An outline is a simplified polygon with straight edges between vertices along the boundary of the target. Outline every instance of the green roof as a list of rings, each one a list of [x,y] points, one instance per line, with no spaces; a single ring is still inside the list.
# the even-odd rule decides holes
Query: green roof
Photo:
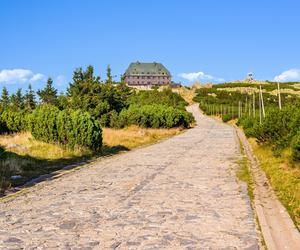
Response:
[[[164,64],[154,62],[152,63],[145,63],[137,62],[135,63],[131,63],[125,73],[125,76],[132,75],[156,75],[171,76],[170,72],[162,65]]]

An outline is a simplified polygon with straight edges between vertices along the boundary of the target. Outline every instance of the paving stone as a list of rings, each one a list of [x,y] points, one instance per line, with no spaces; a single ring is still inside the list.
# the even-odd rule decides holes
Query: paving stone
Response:
[[[105,158],[62,177],[49,181],[42,182],[30,188],[28,192],[9,201],[0,203],[0,249],[149,249],[257,249],[257,243],[254,220],[247,192],[236,179],[235,171],[238,166],[236,162],[241,156],[235,132],[231,127],[204,116],[193,106],[191,111],[195,114],[198,125],[182,134],[154,145],[142,148],[112,157]]]

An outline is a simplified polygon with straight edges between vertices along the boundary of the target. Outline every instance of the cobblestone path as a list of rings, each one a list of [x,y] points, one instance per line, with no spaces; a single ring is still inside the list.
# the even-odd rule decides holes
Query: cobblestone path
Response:
[[[244,185],[238,182],[235,176],[236,162],[240,155],[238,142],[234,129],[229,126],[217,122],[200,114],[196,106],[189,107],[197,119],[198,125],[184,133],[160,143],[102,160],[54,180],[44,182],[32,187],[30,191],[9,201],[0,203],[0,249],[6,249],[258,249],[257,239],[253,215]]]

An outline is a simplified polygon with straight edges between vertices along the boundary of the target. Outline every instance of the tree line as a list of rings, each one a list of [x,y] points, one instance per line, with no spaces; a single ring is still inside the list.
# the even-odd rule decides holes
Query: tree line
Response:
[[[99,76],[95,75],[93,66],[89,66],[85,69],[81,68],[76,69],[73,73],[72,80],[69,84],[66,93],[58,94],[58,90],[54,87],[52,78],[47,79],[45,87],[35,92],[30,84],[24,96],[21,89],[10,95],[5,87],[3,87],[0,102],[0,133],[7,133],[23,131],[30,131],[35,138],[43,141],[59,143],[70,147],[81,146],[87,147],[94,150],[101,148],[101,127],[107,127],[121,128],[126,126],[135,125],[146,127],[164,128],[179,127],[177,126],[188,127],[193,121],[193,116],[184,110],[187,104],[182,97],[168,89],[161,91],[154,89],[150,91],[137,91],[128,87],[123,81],[119,82],[114,82],[111,73],[111,67],[107,67],[106,81],[102,81]]]

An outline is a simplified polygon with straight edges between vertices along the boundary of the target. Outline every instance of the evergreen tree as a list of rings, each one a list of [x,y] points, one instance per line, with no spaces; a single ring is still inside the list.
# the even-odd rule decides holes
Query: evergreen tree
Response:
[[[6,87],[3,87],[2,91],[1,100],[1,105],[3,108],[7,108],[9,105],[10,104],[9,95],[8,91]]]
[[[31,84],[29,84],[28,89],[24,97],[24,104],[25,108],[27,111],[31,111],[35,109],[36,105],[35,96],[35,94],[32,88]]]
[[[37,91],[37,93],[40,98],[42,103],[44,104],[48,104],[57,105],[58,101],[57,95],[57,91],[53,86],[53,80],[50,78],[48,78],[46,87],[44,89],[40,90]]]
[[[12,94],[10,100],[12,109],[16,111],[20,111],[20,110],[24,109],[24,98],[22,94],[22,90],[19,88],[16,92],[15,94]]]
[[[100,76],[94,76],[94,70],[92,66],[88,66],[85,71],[81,68],[75,70],[73,74],[73,81],[68,88],[67,93],[70,98],[70,104],[72,108],[76,109],[80,109],[87,110],[95,108],[96,102],[99,102],[99,98],[96,97],[97,92],[99,92],[101,87],[100,80]]]
[[[67,96],[62,92],[61,92],[58,97],[58,108],[61,110],[67,109],[68,107],[69,102],[68,97],[69,96]]]
[[[127,89],[122,86],[115,87],[111,84],[101,84],[99,76],[94,76],[94,71],[92,66],[89,66],[85,71],[80,68],[74,71],[73,76],[73,81],[70,85],[68,90],[68,94],[70,106],[74,109],[81,109],[90,112],[94,117],[100,118],[102,115],[106,115],[110,112],[114,110],[120,113],[121,108],[128,106],[126,101],[128,93]],[[108,78],[106,82],[111,81],[112,83],[112,78],[110,75],[110,70],[108,70]]]
[[[107,74],[106,72],[107,76],[106,83],[108,84],[112,84],[113,82],[112,78],[110,65],[108,65],[107,68]]]

